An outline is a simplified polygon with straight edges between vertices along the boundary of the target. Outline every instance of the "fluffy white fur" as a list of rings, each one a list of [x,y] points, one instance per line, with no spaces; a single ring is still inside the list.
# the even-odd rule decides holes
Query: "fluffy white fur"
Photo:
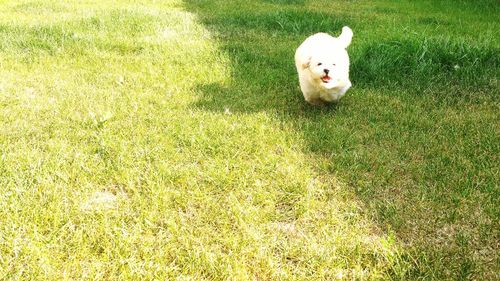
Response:
[[[340,36],[336,38],[324,33],[317,33],[307,38],[297,49],[295,55],[295,62],[299,78],[300,86],[306,101],[312,104],[317,105],[327,102],[335,102],[339,100],[351,86],[349,78],[349,57],[346,49],[350,44],[352,39],[353,33],[349,27],[344,26]]]

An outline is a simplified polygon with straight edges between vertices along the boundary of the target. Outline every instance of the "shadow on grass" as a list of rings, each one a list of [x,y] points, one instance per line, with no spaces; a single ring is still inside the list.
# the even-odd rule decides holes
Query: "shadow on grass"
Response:
[[[462,94],[468,94],[466,98],[471,98],[471,94],[490,95],[494,93],[498,66],[500,62],[499,50],[488,46],[474,46],[458,39],[452,40],[448,38],[425,38],[421,39],[409,38],[398,38],[393,40],[387,40],[370,44],[361,48],[359,52],[354,54],[351,69],[353,78],[359,86],[379,88],[389,87],[393,89],[404,88],[409,89],[416,93],[430,89],[440,95],[455,95],[454,99],[461,100],[465,99]]]
[[[476,142],[488,144],[480,149],[486,152],[496,150],[488,134],[476,133],[475,125],[485,132],[492,128],[487,122],[477,125],[474,120],[443,121],[451,112],[460,116],[460,106],[494,102],[499,62],[498,50],[489,46],[473,46],[463,41],[440,38],[409,37],[403,33],[391,40],[356,43],[356,35],[350,50],[352,64],[351,75],[354,86],[339,104],[326,107],[313,107],[305,103],[299,88],[293,61],[294,50],[304,38],[315,32],[338,33],[343,25],[363,26],[360,19],[338,15],[333,12],[324,13],[308,11],[302,1],[291,1],[293,5],[281,5],[282,1],[265,1],[248,9],[242,9],[236,0],[230,4],[202,1],[186,1],[187,9],[197,15],[205,26],[215,34],[222,52],[230,58],[232,77],[228,85],[202,84],[196,88],[201,98],[194,106],[208,111],[250,113],[265,111],[275,115],[301,132],[312,154],[319,159],[320,172],[340,175],[366,205],[366,212],[376,218],[383,229],[391,229],[417,252],[412,258],[415,268],[409,269],[405,278],[471,278],[481,262],[465,257],[480,248],[463,239],[464,234],[451,234],[440,243],[439,228],[468,221],[467,217],[459,218],[442,214],[462,212],[457,202],[471,199],[470,186],[484,184],[477,189],[491,197],[495,190],[487,186],[495,181],[492,173],[485,175],[475,163],[495,163],[485,154],[477,153]],[[456,142],[453,138],[462,138],[453,132],[461,130],[470,135]],[[496,239],[487,231],[485,245]],[[472,182],[462,180],[465,172],[471,174]],[[496,211],[493,207],[486,216],[494,216]],[[363,29],[375,28],[365,23]],[[492,229],[492,224],[486,224],[485,229]]]

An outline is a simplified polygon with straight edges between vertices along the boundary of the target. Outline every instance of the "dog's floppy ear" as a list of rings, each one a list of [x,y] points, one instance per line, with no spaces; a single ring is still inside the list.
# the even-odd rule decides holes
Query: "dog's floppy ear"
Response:
[[[307,56],[309,57],[306,57],[306,59],[302,64],[303,69],[305,69],[309,68],[312,57],[311,56]]]
[[[350,44],[352,40],[353,34],[352,30],[347,26],[345,26],[342,28],[342,32],[338,38],[337,38],[343,48],[347,48]]]

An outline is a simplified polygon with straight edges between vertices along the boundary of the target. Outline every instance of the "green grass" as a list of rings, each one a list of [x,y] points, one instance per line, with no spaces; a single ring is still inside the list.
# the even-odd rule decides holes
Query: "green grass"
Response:
[[[0,1],[0,279],[27,280],[107,279],[162,280],[498,280],[500,272],[499,127],[499,7],[496,1],[296,1],[274,0],[246,1],[124,1]],[[349,25],[355,33],[350,49],[352,88],[338,105],[317,108],[306,105],[300,92],[292,58],[296,47],[311,33],[322,31],[338,34],[342,25]]]

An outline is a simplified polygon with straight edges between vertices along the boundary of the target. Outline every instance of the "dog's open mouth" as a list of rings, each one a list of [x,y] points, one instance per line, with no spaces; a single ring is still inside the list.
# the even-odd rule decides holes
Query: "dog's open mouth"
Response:
[[[327,83],[331,81],[329,80],[333,79],[329,76],[327,74],[325,77],[324,75],[321,79],[323,83]]]

